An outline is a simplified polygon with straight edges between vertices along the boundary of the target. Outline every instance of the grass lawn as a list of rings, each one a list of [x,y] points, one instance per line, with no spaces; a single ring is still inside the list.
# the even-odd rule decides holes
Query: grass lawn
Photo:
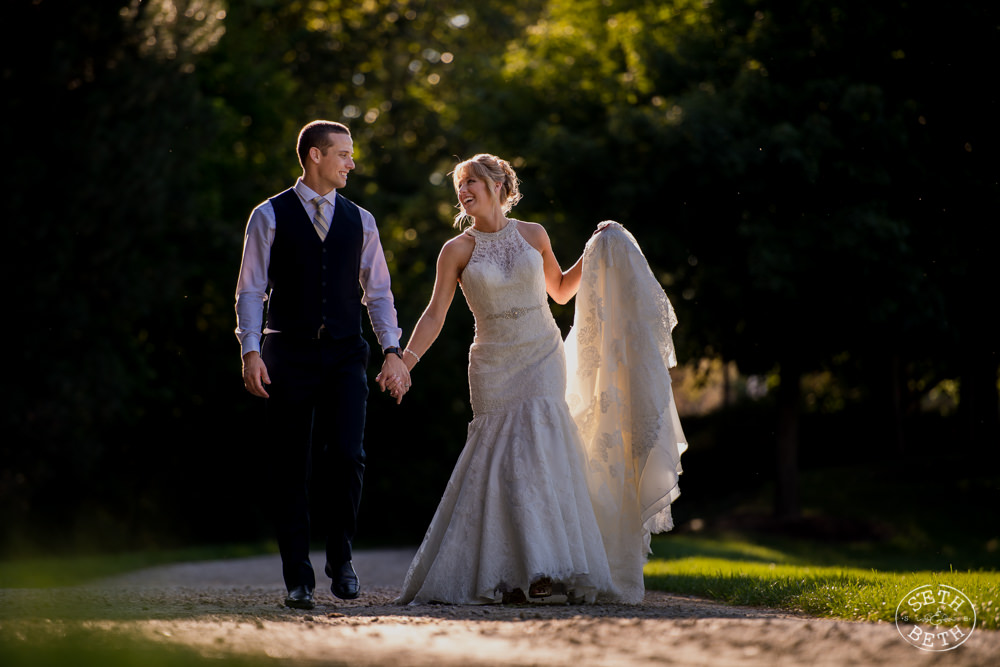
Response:
[[[268,544],[241,544],[158,551],[148,551],[113,554],[84,555],[68,557],[33,557],[0,561],[0,588],[45,588],[75,585],[102,578],[159,565],[182,562],[246,557],[276,552],[276,546]]]
[[[996,456],[961,451],[951,433],[940,434],[931,423],[922,439],[933,444],[900,457],[876,442],[855,443],[851,436],[866,433],[870,424],[862,418],[855,422],[815,418],[803,426],[799,491],[803,519],[794,526],[770,520],[774,490],[770,482],[773,445],[759,434],[768,434],[766,425],[732,415],[727,419],[685,422],[686,432],[695,444],[685,456],[681,498],[673,509],[678,531],[653,538],[653,554],[645,569],[647,588],[710,598],[730,603],[800,610],[816,616],[862,621],[895,621],[896,606],[917,586],[943,584],[960,590],[975,604],[977,628],[1000,630],[1000,523],[996,518],[1000,489]],[[849,450],[863,462],[851,465],[839,462]],[[757,434],[760,441],[747,441],[747,434]],[[855,450],[842,449],[850,441]]]
[[[645,569],[646,588],[710,598],[733,604],[792,609],[818,616],[859,621],[894,621],[897,607],[910,590],[928,584],[944,584],[958,589],[970,598],[975,606],[977,627],[1000,630],[1000,573],[994,569],[964,570],[904,569],[913,562],[912,554],[904,558],[895,557],[891,551],[868,554],[867,558],[881,567],[864,567],[856,550],[848,546],[760,537],[670,534],[653,538],[653,554]],[[904,564],[903,568],[891,567],[894,560]]]
[[[0,664],[15,667],[43,667],[62,666],[85,667],[193,667],[273,667],[278,661],[267,657],[247,656],[236,654],[207,657],[191,647],[160,642],[126,634],[104,632],[96,628],[58,627],[54,633],[51,628],[25,639],[19,630],[13,635],[0,633]],[[329,667],[338,667],[344,663],[331,662]]]

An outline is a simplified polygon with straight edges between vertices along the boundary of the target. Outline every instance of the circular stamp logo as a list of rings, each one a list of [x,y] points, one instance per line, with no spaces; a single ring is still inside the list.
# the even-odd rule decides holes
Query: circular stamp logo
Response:
[[[976,625],[976,612],[972,602],[961,590],[942,584],[928,584],[913,589],[900,601],[895,614],[896,627],[902,637],[913,646],[921,650],[941,652],[957,648],[970,637]]]

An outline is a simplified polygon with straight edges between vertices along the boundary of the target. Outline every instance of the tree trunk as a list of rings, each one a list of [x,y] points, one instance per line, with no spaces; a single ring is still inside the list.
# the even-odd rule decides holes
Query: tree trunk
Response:
[[[779,519],[792,519],[800,516],[798,470],[799,410],[801,390],[801,373],[795,365],[783,362],[780,369],[780,383],[777,394],[777,425],[776,438],[777,470],[774,515]]]

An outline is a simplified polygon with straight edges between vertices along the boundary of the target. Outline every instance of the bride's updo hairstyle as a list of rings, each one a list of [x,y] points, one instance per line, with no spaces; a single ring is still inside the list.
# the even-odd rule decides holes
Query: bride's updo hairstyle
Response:
[[[456,166],[452,173],[454,186],[457,193],[460,181],[471,175],[478,178],[488,184],[501,183],[499,192],[495,191],[493,187],[488,188],[491,196],[497,200],[504,214],[508,213],[518,202],[522,196],[519,190],[517,175],[509,162],[491,154],[480,153]],[[460,229],[468,218],[459,203],[459,212],[455,217],[454,226]]]

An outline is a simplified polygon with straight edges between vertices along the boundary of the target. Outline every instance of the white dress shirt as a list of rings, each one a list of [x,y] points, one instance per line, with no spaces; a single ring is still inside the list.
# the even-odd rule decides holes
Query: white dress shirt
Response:
[[[267,297],[270,250],[274,239],[276,223],[273,208],[269,200],[256,207],[251,214],[246,229],[243,252],[236,293],[237,336],[241,345],[241,355],[260,350],[264,302]],[[362,302],[367,309],[375,333],[382,349],[398,346],[402,332],[397,323],[397,316],[390,287],[390,276],[373,214],[359,206],[363,231],[359,281],[363,291]],[[300,200],[309,219],[314,219],[317,207],[311,202],[318,195],[299,178],[293,188]],[[336,198],[333,190],[325,196],[330,204],[326,209],[327,222],[332,223]],[[266,328],[262,333],[277,333]]]

